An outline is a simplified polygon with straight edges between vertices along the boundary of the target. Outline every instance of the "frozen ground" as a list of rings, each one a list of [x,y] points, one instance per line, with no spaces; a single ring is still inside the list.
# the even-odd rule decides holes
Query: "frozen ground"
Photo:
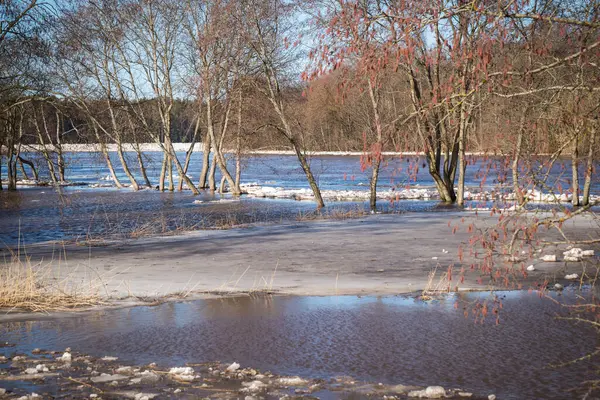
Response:
[[[193,297],[240,292],[269,291],[298,295],[383,294],[407,293],[423,289],[427,283],[429,274],[436,266],[444,272],[451,263],[460,268],[458,248],[469,241],[468,225],[472,222],[484,227],[498,220],[486,213],[458,213],[414,213],[399,215],[377,215],[342,221],[301,222],[279,225],[263,225],[219,231],[198,231],[174,237],[156,237],[114,242],[95,242],[89,245],[48,243],[30,246],[21,250],[34,262],[42,261],[44,265],[50,265],[53,275],[70,276],[77,282],[102,282],[104,294],[116,299],[130,297],[154,298],[177,294],[188,294]],[[529,272],[524,287],[547,278],[552,282],[564,280],[566,274],[581,273],[581,262],[563,262],[564,245],[559,249],[547,248],[530,259],[522,260],[525,266],[534,265],[535,270]],[[580,232],[580,238],[595,236],[594,223],[585,216],[565,224],[562,230]],[[485,280],[478,285],[479,273],[470,272],[459,289],[490,289]],[[539,257],[550,254],[558,255],[558,262],[543,262]],[[558,236],[553,233],[547,235],[547,239],[558,240]],[[467,265],[474,261],[467,258],[462,261]]]

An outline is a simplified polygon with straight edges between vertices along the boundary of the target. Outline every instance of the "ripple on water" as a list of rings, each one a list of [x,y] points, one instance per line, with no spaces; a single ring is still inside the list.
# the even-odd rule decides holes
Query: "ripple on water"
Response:
[[[235,360],[244,365],[283,374],[316,378],[349,375],[359,380],[394,384],[425,385],[437,384],[448,387],[461,387],[480,394],[495,393],[505,398],[565,398],[567,391],[593,376],[594,363],[585,362],[555,370],[547,366],[582,356],[597,346],[597,334],[593,330],[575,326],[552,318],[560,309],[551,302],[523,292],[504,293],[500,326],[491,321],[477,325],[472,318],[465,318],[462,311],[454,309],[455,296],[470,302],[486,298],[487,294],[461,294],[433,303],[425,303],[402,297],[289,297],[233,298],[164,304],[156,307],[137,307],[41,321],[3,323],[3,339],[17,343],[17,347],[4,351],[29,351],[34,348],[62,349],[68,346],[96,356],[117,355],[123,362],[177,365],[187,362],[219,361],[228,362]]]

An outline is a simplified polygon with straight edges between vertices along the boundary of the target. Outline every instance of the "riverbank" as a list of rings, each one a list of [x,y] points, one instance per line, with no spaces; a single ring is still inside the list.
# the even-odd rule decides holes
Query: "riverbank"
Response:
[[[319,221],[293,222],[274,225],[255,225],[225,230],[196,231],[174,236],[113,241],[96,240],[92,242],[33,244],[20,250],[32,264],[46,268],[48,276],[67,277],[74,282],[93,282],[103,297],[115,301],[138,299],[152,301],[167,298],[199,298],[218,295],[275,293],[298,295],[383,295],[407,293],[448,286],[455,290],[485,290],[518,288],[494,284],[477,270],[470,271],[469,266],[478,262],[476,253],[468,254],[473,227],[484,229],[497,222],[497,217],[471,212],[451,212],[447,213],[410,213],[399,215],[374,215],[340,221]],[[526,254],[513,268],[519,283],[525,288],[545,282],[565,284],[564,276],[571,274],[581,274],[581,262],[564,262],[562,252],[565,246],[548,246],[533,254]],[[581,237],[587,237],[596,226],[590,218],[583,216],[563,224],[565,233],[579,232]],[[461,281],[443,282],[442,276],[452,265],[455,277],[464,266],[466,271]],[[544,240],[552,241],[561,239],[557,231],[545,233]],[[557,255],[557,262],[547,262],[540,259],[543,255]],[[500,268],[507,261],[498,255],[495,260]],[[534,270],[523,273],[524,267],[533,265]],[[7,257],[8,249],[1,251]]]

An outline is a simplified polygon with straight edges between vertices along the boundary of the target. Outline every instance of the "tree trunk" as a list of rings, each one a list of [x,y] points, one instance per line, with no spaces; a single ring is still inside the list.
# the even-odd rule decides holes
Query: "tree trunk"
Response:
[[[163,148],[163,158],[159,180],[159,189],[162,193],[164,190],[166,175],[167,163],[168,155],[165,148],[164,150]]]
[[[19,156],[17,157],[19,169],[20,170],[23,177],[23,179],[29,180],[29,177]]]
[[[203,151],[202,168],[199,179],[199,186],[202,190],[207,188],[207,179],[210,167],[211,140],[207,130],[204,138],[203,147]]]
[[[19,155],[19,160],[21,163],[21,165],[25,164],[29,166],[31,169],[34,176],[34,180],[38,181],[39,179],[38,172],[34,164],[30,161],[25,159],[20,156]]]
[[[175,153],[175,149],[173,147],[173,143],[171,143],[171,139],[169,139],[169,150],[175,162],[175,167],[180,177],[190,189],[194,195],[199,195],[200,192],[192,180],[183,172],[183,168],[177,157]]]
[[[139,167],[141,173],[147,187],[151,189],[152,185],[147,175],[147,173],[143,159],[142,153],[140,149],[139,143],[136,143],[136,154]]]
[[[300,147],[295,140],[291,139],[290,138],[298,159],[305,173],[308,182],[312,190],[315,197],[315,201],[319,209],[324,207],[325,204],[321,195],[320,190],[312,172],[310,166],[306,157],[302,151]]]
[[[376,212],[377,192],[377,188],[378,178],[382,155],[383,148],[382,147],[382,141],[383,135],[381,122],[378,105],[378,97],[375,93],[376,82],[374,85],[370,78],[369,81],[369,93],[373,111],[375,127],[377,138],[376,144],[371,153],[377,153],[372,155],[374,162],[372,166],[372,174],[370,184],[370,209],[372,213]]]
[[[589,141],[589,145],[586,163],[586,170],[584,186],[583,193],[583,198],[582,205],[586,206],[590,204],[590,193],[593,171],[594,167],[593,163],[594,159],[594,154],[596,139],[596,126],[594,122],[591,128]]]
[[[221,126],[221,134],[220,141],[217,141],[214,132],[214,128],[212,122],[212,102],[209,96],[206,100],[208,133],[213,144],[214,154],[213,156],[217,163],[222,174],[226,179],[231,191],[235,195],[240,194],[236,192],[235,182],[227,168],[227,163],[222,152],[222,143],[227,130],[227,126],[229,118],[230,107],[231,103],[228,104]],[[211,190],[215,190],[212,187]]]
[[[519,165],[520,157],[522,150],[522,144],[525,126],[526,118],[528,110],[529,109],[525,108],[520,121],[517,139],[512,167],[513,192],[516,197],[518,206],[520,206],[524,203],[524,199],[523,192],[520,187],[519,182]]]
[[[572,154],[572,206],[580,206],[579,193],[579,176],[578,172],[579,160],[579,155],[578,144],[579,146],[578,133],[574,138],[574,142]]]
[[[121,189],[123,186],[119,179],[118,178],[112,162],[110,158],[110,156],[105,144],[101,144],[101,151],[105,159],[108,168],[114,182],[117,188]]]
[[[209,183],[209,190],[212,192],[216,191],[215,172],[216,174],[216,156],[213,155],[211,162],[208,179]]]
[[[464,105],[461,104],[459,131],[459,143],[458,174],[458,185],[457,196],[456,201],[459,206],[464,206],[465,196],[465,185],[466,163],[466,157],[465,153],[466,144],[465,139],[466,141],[465,132],[467,123],[465,114]]]
[[[17,157],[15,156],[15,152],[13,140],[9,140],[8,145],[7,152],[8,150],[7,157],[7,166],[8,190],[11,191],[17,190]]]
[[[41,146],[41,151],[47,164],[51,181],[52,181],[53,185],[58,185],[58,180],[55,173],[54,164],[48,151],[45,144],[36,116],[34,114],[34,123],[39,142],[40,148]],[[96,136],[99,136],[96,130]],[[43,114],[43,109],[42,112]]]
[[[56,115],[56,143],[55,147],[57,155],[57,166],[60,182],[61,183],[66,183],[65,176],[65,164],[62,150],[61,137],[61,120],[60,115],[57,110]]]
[[[221,194],[225,193],[225,184],[226,180],[225,176],[222,176],[221,179],[219,189],[219,193]]]
[[[235,192],[239,194],[241,193],[241,151],[242,121],[242,91],[240,88],[238,99],[238,112],[237,119],[238,127],[237,125],[236,144],[235,167]]]
[[[120,141],[117,144],[117,149],[118,155],[122,165],[124,172],[130,181],[132,186],[133,190],[137,191],[139,190],[139,186],[135,178],[131,172],[129,168],[123,152],[122,145]]]
[[[173,190],[174,192],[174,187],[173,168],[173,161],[172,157],[169,157],[167,161],[167,169],[168,173],[169,185],[168,190],[172,192]],[[182,178],[181,176],[180,179]]]
[[[372,170],[372,174],[370,184],[370,208],[371,212],[376,212],[377,192],[377,187],[379,171],[381,162],[381,158],[377,157],[373,165]]]
[[[192,138],[191,144],[189,148],[186,153],[186,156],[183,169],[185,175],[187,173],[196,141],[200,123],[200,116],[198,116]],[[183,185],[183,179],[180,178],[178,184],[178,191],[182,191]]]

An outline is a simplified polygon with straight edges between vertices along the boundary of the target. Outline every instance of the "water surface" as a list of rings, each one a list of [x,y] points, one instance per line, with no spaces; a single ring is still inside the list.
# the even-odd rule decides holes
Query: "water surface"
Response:
[[[449,388],[460,387],[484,396],[493,392],[503,399],[563,399],[572,397],[567,390],[579,387],[582,382],[593,377],[597,367],[592,360],[556,369],[548,366],[583,356],[599,345],[596,331],[554,319],[564,312],[554,303],[525,292],[499,293],[503,303],[499,326],[492,317],[483,323],[475,323],[472,315],[464,316],[462,306],[489,298],[489,293],[452,295],[444,300],[428,303],[405,297],[280,297],[234,298],[163,304],[155,307],[140,307],[91,313],[64,318],[4,323],[0,325],[3,340],[16,343],[17,347],[0,349],[4,353],[30,351],[34,348],[63,349],[67,347],[99,357],[108,355],[121,357],[119,362],[140,364],[154,362],[166,366],[212,361],[233,362],[281,374],[298,375],[310,378],[329,378],[342,375],[365,381],[410,385],[441,385]],[[459,310],[454,309],[455,300],[461,300]]]

